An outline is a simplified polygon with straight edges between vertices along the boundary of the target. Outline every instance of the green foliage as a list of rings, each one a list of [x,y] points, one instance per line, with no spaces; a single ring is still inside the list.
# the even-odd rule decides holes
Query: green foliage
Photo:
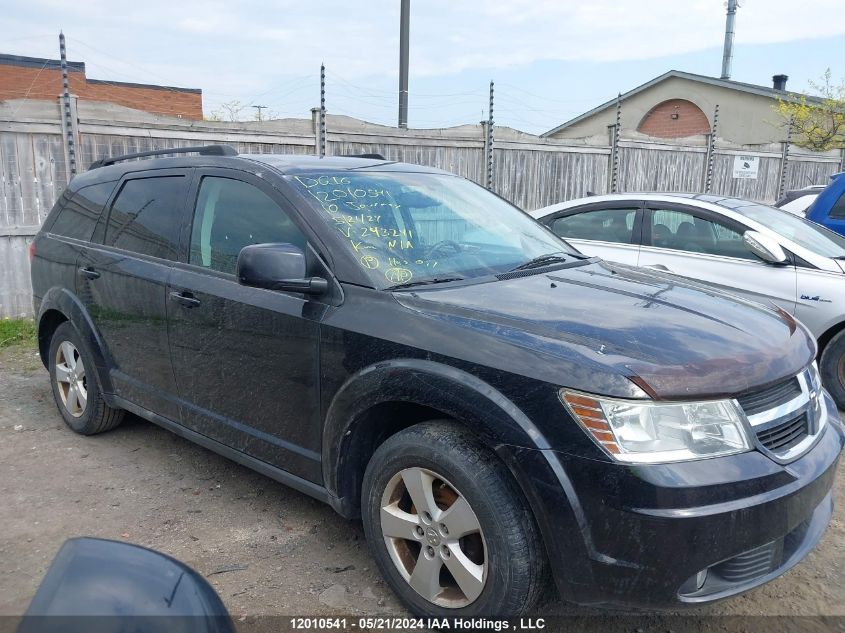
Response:
[[[0,348],[18,343],[35,345],[36,335],[35,322],[31,319],[0,319]]]
[[[796,145],[815,151],[823,151],[845,148],[845,83],[833,85],[831,72],[828,68],[819,82],[810,82],[810,87],[821,96],[821,101],[808,102],[807,96],[793,94],[787,99],[779,99],[774,107],[786,126],[792,121],[793,131],[793,141]]]

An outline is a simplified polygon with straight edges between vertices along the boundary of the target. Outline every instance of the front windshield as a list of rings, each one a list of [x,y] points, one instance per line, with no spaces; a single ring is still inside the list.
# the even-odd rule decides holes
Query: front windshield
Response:
[[[750,203],[732,208],[740,213],[799,245],[821,256],[832,258],[845,257],[845,238],[809,220],[772,207]]]
[[[577,250],[560,240],[521,211],[488,191],[462,178],[437,174],[374,171],[356,172],[343,171],[292,176],[288,178],[312,205],[326,215],[378,288],[434,280],[467,279],[505,272],[543,255],[552,254],[578,254]]]

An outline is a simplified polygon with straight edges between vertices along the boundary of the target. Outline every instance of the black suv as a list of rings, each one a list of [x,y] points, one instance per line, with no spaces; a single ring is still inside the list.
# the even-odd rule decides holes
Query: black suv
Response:
[[[820,385],[812,336],[788,315],[654,273],[586,257],[508,203],[473,183],[440,170],[370,158],[236,154],[226,146],[192,148],[199,156],[102,161],[74,180],[52,211],[32,246],[32,275],[40,350],[61,415],[72,429],[86,435],[112,429],[127,410],[329,504],[346,518],[362,518],[370,549],[387,581],[413,613],[438,615],[519,614],[532,608],[550,569],[562,598],[580,603],[670,607],[722,599],[771,580],[800,561],[816,545],[832,516],[832,482],[845,437],[835,406]]]

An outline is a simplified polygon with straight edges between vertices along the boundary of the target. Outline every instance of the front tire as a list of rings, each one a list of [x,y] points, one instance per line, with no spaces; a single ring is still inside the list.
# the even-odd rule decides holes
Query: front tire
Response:
[[[74,431],[83,435],[92,435],[110,430],[120,425],[125,411],[108,406],[102,396],[97,377],[93,358],[81,337],[70,322],[64,322],[56,330],[51,340],[49,355],[49,370],[53,395],[59,410],[66,424]]]
[[[377,449],[366,469],[362,490],[362,511],[365,533],[371,551],[385,579],[414,615],[444,617],[511,616],[524,614],[534,606],[546,583],[546,560],[538,529],[526,500],[503,463],[468,431],[450,422],[427,422],[409,428],[389,438]]]
[[[821,356],[819,368],[823,384],[835,401],[839,409],[845,409],[845,329],[833,337],[825,347]]]

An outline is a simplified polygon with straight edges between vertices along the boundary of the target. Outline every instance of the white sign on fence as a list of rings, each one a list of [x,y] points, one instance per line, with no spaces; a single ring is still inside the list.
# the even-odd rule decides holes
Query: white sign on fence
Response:
[[[757,179],[759,166],[759,156],[736,155],[734,159],[733,174],[733,178],[746,179]]]

